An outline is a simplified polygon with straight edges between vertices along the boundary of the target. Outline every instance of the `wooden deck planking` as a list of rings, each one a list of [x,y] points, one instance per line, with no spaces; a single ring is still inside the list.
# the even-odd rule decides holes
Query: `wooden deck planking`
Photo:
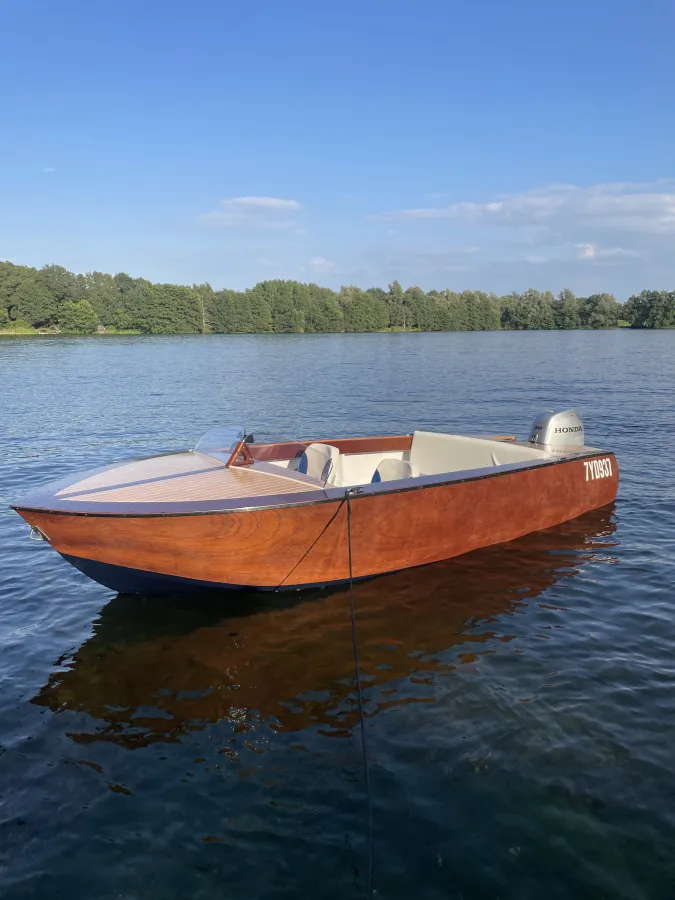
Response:
[[[118,486],[101,487],[97,490],[81,492],[77,490],[83,482],[68,489],[68,497],[70,501],[117,503],[179,503],[183,502],[242,498],[314,491],[318,490],[318,485],[290,477],[258,471],[251,467],[227,468],[221,464],[207,471],[187,472],[183,475],[169,474],[161,478],[150,474],[145,482],[125,483],[127,479],[118,477]]]
[[[222,462],[199,453],[180,453],[141,460],[136,460],[118,465],[62,489],[55,495],[65,497],[72,494],[122,486],[153,479],[174,476],[223,467]]]

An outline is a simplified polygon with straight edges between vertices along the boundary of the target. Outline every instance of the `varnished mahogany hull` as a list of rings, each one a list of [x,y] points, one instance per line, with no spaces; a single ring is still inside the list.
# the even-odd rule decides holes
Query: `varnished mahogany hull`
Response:
[[[347,501],[342,497],[283,506],[188,515],[144,516],[81,515],[19,508],[23,518],[40,529],[59,553],[95,580],[115,590],[147,593],[202,586],[269,590],[290,589],[343,582],[348,579]],[[443,560],[565,522],[614,501],[618,485],[618,469],[613,454],[602,454],[611,460],[611,476],[590,481],[583,459],[565,460],[542,466],[351,497],[353,576],[359,579]]]

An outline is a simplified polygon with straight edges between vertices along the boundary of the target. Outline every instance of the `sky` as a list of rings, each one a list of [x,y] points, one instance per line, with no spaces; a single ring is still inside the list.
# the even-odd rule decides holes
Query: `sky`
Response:
[[[497,291],[570,288],[581,295],[608,290],[621,300],[644,288],[675,288],[675,2],[671,0],[463,0],[239,0],[0,0],[0,258],[37,267],[55,262],[75,271],[125,272],[153,280],[243,289],[269,277],[383,288],[396,278],[405,286]]]

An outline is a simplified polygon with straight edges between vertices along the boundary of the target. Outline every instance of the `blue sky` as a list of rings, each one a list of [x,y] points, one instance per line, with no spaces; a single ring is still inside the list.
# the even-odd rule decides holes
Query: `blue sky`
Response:
[[[407,286],[506,291],[567,286],[582,294],[608,289],[622,299],[644,287],[675,287],[675,4],[668,0],[567,0],[563,4],[541,0],[357,0],[260,0],[250,3],[221,0],[0,0],[2,129],[0,144],[0,258],[37,266],[54,261],[74,270],[124,271],[155,280],[241,288],[266,278],[294,278],[328,284],[384,285],[396,278]]]

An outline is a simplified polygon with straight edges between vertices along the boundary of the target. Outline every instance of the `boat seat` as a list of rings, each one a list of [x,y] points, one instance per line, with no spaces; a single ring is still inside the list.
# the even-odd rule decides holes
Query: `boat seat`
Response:
[[[338,449],[332,445],[319,443],[313,443],[308,445],[300,458],[297,471],[302,474],[315,478],[323,484],[332,485],[339,485],[341,476],[340,454]]]
[[[507,464],[542,459],[545,454],[535,448],[512,445],[489,439],[420,431],[414,431],[409,457],[412,464],[416,466],[423,475],[431,475],[482,468],[496,467]]]
[[[371,480],[372,483],[404,479],[419,476],[419,471],[416,466],[407,461],[393,458],[385,458],[378,465]]]

